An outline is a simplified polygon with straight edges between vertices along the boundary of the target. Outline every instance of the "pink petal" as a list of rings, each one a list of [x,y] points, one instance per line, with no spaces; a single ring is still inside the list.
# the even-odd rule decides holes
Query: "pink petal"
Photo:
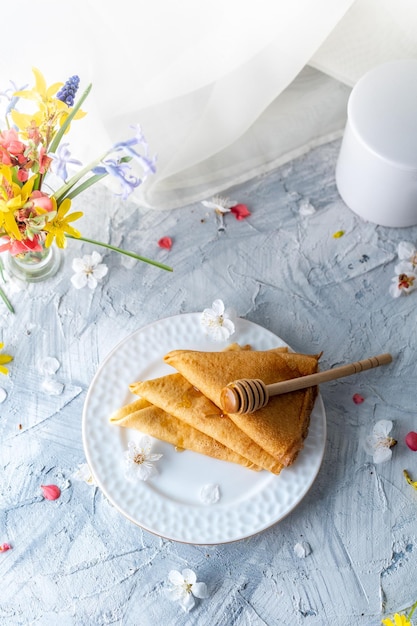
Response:
[[[251,215],[251,214],[245,204],[238,204],[233,207],[231,207],[231,211],[235,216],[237,220],[241,220]]]
[[[158,242],[158,246],[162,248],[170,250],[172,246],[172,239],[169,237],[162,237]]]
[[[354,403],[356,404],[360,404],[364,402],[364,397],[357,393],[355,393],[352,398]]]
[[[4,543],[0,545],[0,552],[4,552],[9,550],[13,547],[11,545],[7,543]]]
[[[60,488],[56,485],[41,485],[41,488],[43,492],[43,497],[44,495],[45,499],[51,500],[55,500],[59,498],[61,494],[61,492]]]

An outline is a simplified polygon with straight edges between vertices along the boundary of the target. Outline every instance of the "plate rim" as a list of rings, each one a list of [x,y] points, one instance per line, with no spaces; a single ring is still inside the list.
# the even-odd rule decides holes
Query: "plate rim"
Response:
[[[254,530],[249,530],[244,534],[240,534],[234,538],[229,538],[222,541],[217,540],[211,541],[193,541],[170,536],[160,531],[149,527],[146,523],[142,523],[119,505],[96,472],[94,461],[91,456],[87,438],[87,417],[90,400],[98,380],[109,362],[133,336],[145,333],[150,328],[162,323],[166,324],[173,320],[189,318],[195,318],[201,316],[201,312],[189,312],[176,314],[160,318],[144,325],[129,333],[115,344],[98,365],[97,369],[89,385],[83,406],[82,417],[82,441],[87,463],[97,486],[113,507],[127,519],[138,527],[158,537],[168,540],[189,545],[222,545],[245,540],[264,532],[286,518],[302,501],[313,485],[320,471],[323,461],[326,447],[327,433],[327,418],[323,401],[319,391],[312,411],[318,410],[322,418],[321,431],[322,429],[321,449],[314,472],[312,473],[309,481],[284,513],[261,527]],[[261,332],[265,332],[282,345],[292,349],[282,338],[263,326],[245,318],[237,318],[250,326],[258,328]],[[213,351],[224,343],[213,342]],[[229,342],[233,343],[233,334],[225,345]],[[279,475],[271,478],[279,479]]]

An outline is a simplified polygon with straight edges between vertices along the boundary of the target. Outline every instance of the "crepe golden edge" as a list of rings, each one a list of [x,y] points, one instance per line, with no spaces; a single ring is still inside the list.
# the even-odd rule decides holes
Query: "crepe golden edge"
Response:
[[[173,367],[195,386],[217,406],[221,406],[221,391],[228,383],[240,378],[259,378],[267,384],[313,373],[318,370],[318,361],[321,355],[306,355],[275,350],[231,354],[214,352],[209,353],[189,350],[174,350],[164,357],[165,362]],[[228,415],[238,428],[286,467],[292,464],[303,446],[308,432],[310,417],[318,390],[316,386],[308,389],[290,393],[271,398],[267,406],[251,414],[243,415]]]
[[[179,373],[175,373],[161,377],[144,381],[138,381],[130,385],[130,390],[135,394],[146,400],[182,422],[215,440],[255,464],[275,474],[279,474],[282,469],[282,464],[239,428],[220,408],[215,405]]]
[[[257,471],[261,469],[251,461],[223,445],[214,439],[204,434],[142,398],[140,398],[115,411],[110,417],[110,423],[121,427],[134,429],[168,443],[181,450],[189,450],[216,459],[233,463]]]

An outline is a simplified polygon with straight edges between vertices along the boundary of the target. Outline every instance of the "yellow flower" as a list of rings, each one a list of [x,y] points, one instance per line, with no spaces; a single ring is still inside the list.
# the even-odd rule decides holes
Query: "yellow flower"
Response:
[[[12,109],[11,114],[12,120],[23,134],[27,129],[35,127],[39,128],[41,134],[45,139],[45,148],[49,145],[55,133],[57,124],[62,125],[69,114],[69,109],[66,103],[65,103],[54,96],[64,83],[55,83],[48,87],[45,79],[42,73],[36,68],[31,68],[35,77],[35,86],[30,90],[24,90],[16,92],[14,96],[35,101],[39,107],[37,111],[32,114],[25,114]],[[78,119],[86,114],[79,110],[73,119]]]
[[[10,363],[13,359],[13,357],[9,355],[5,354],[1,355],[0,353],[0,373],[7,375],[8,373],[8,369],[3,365],[6,363]],[[3,348],[4,344],[0,342],[0,350]]]
[[[393,617],[394,617],[394,621],[393,621],[389,618],[383,619],[381,623],[385,626],[412,626],[412,625],[409,619],[405,615],[401,615],[397,613],[395,613]]]
[[[22,240],[22,236],[19,230],[13,213],[24,206],[32,192],[35,177],[30,178],[22,187],[13,182],[11,168],[3,165],[0,169],[1,182],[0,185],[0,228],[4,228],[7,234],[18,240]]]
[[[69,223],[78,219],[83,216],[83,212],[75,212],[67,216],[69,210],[71,205],[71,200],[66,197],[59,207],[54,218],[44,226],[44,230],[48,233],[46,237],[45,244],[46,247],[50,247],[54,239],[56,239],[56,243],[59,248],[66,248],[66,242],[65,233],[77,238],[81,236],[80,232],[72,227]],[[51,199],[53,203],[55,212],[57,208],[56,199],[52,195]]]

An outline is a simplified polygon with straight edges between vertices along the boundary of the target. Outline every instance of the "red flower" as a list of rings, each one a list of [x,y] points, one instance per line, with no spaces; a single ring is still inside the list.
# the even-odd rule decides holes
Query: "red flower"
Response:
[[[30,195],[30,199],[33,203],[33,207],[39,207],[49,212],[53,210],[54,206],[52,201],[50,197],[46,194],[38,190],[34,190]]]
[[[12,256],[13,256],[31,251],[36,252],[42,251],[43,247],[40,243],[41,239],[39,235],[35,235],[33,240],[26,239],[21,241],[12,239],[6,236],[2,240],[7,242],[1,245],[0,246],[0,252],[9,251]]]
[[[169,237],[162,237],[158,242],[158,246],[165,249],[170,250],[172,246],[172,239]]]
[[[251,215],[251,214],[246,205],[244,204],[238,204],[232,207],[231,206],[231,211],[235,216],[237,220],[241,220]]]

